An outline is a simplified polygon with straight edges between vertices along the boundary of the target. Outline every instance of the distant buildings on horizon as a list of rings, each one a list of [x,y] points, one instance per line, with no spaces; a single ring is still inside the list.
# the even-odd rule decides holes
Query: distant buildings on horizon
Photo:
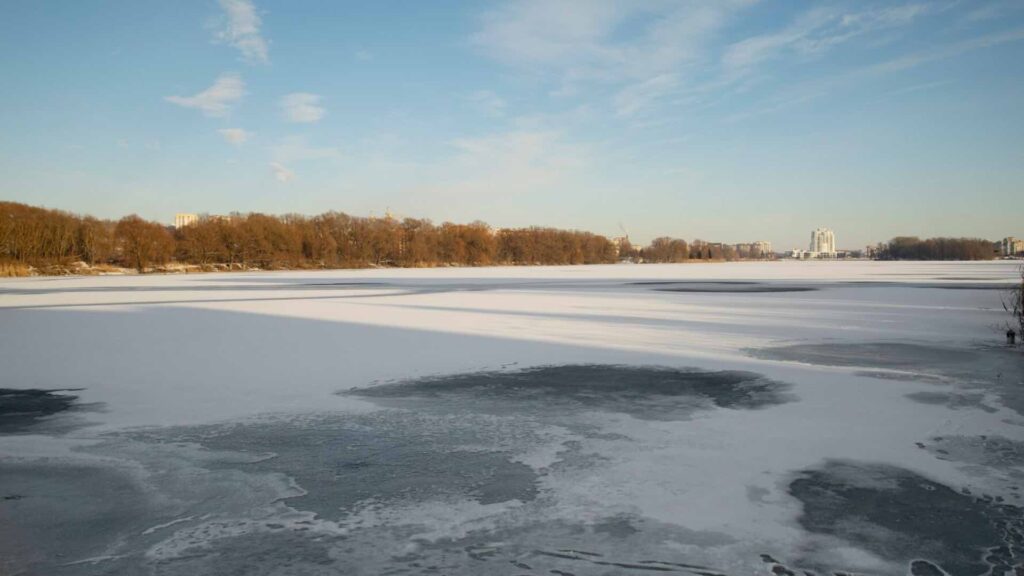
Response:
[[[994,247],[997,253],[1002,257],[1012,258],[1010,257],[1024,256],[1024,239],[1020,239],[1010,236],[998,242],[996,242]]]
[[[174,221],[174,228],[179,229],[198,223],[200,215],[192,213],[176,213]]]
[[[834,231],[829,228],[823,227],[819,227],[811,232],[811,236],[808,250],[794,249],[788,254],[790,258],[799,259],[832,259],[848,257],[850,254],[845,251],[841,251],[836,248],[836,237]]]
[[[222,221],[231,222],[234,218],[234,216],[213,215],[206,214],[184,213],[176,213],[174,220],[174,229],[180,229],[197,224],[202,220]]]

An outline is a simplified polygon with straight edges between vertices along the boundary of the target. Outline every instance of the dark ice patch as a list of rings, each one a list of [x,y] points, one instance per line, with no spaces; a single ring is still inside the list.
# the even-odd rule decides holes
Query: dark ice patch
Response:
[[[77,400],[77,396],[59,393],[75,390],[10,389],[6,388],[0,388],[0,433],[6,434],[23,432],[30,428],[43,422],[46,418],[71,409]]]
[[[251,532],[227,538],[219,538],[202,546],[203,553],[192,552],[161,563],[155,573],[168,576],[221,575],[268,576],[289,575],[316,576],[336,576],[340,574],[351,573],[340,569],[338,560],[330,554],[345,538],[341,536],[318,534],[315,538],[290,529],[271,532]],[[138,573],[147,573],[147,566],[143,564]]]
[[[817,291],[820,287],[779,283],[770,284],[752,281],[731,280],[709,281],[692,280],[690,281],[644,281],[630,283],[633,285],[651,287],[654,291],[677,292],[706,293],[773,293]]]
[[[917,287],[933,288],[945,290],[975,290],[998,291],[1003,291],[1007,290],[1007,285],[1003,284],[987,283],[976,283],[968,284],[939,284],[923,286],[912,286]]]
[[[739,294],[750,293],[784,293],[817,291],[821,288],[812,286],[802,285],[774,284],[766,284],[739,282],[734,283],[720,282],[704,282],[700,283],[674,283],[670,285],[663,285],[653,289],[654,291],[688,293],[735,293]]]
[[[182,429],[164,436],[175,441],[195,442],[210,450],[267,455],[245,464],[230,461],[224,465],[252,472],[285,474],[295,480],[306,494],[286,499],[288,505],[298,509],[312,511],[325,518],[337,519],[356,510],[363,503],[392,504],[450,498],[468,498],[487,504],[516,500],[529,501],[537,496],[537,475],[529,466],[513,460],[508,452],[482,448],[481,444],[500,445],[500,437],[511,439],[513,433],[485,420],[466,417],[458,421],[440,421],[402,412],[390,411],[359,416],[328,416]]]
[[[905,382],[922,382],[936,384],[949,384],[948,379],[940,376],[915,372],[911,373],[895,371],[875,370],[865,370],[856,372],[858,376],[887,380]]]
[[[932,438],[926,446],[927,450],[943,459],[970,464],[975,464],[997,469],[1024,468],[1024,443],[1001,436],[983,435],[976,436],[944,436]]]
[[[0,494],[17,494],[18,498],[0,500],[0,574],[53,574],[60,564],[104,554],[110,543],[125,535],[136,534],[145,528],[151,512],[147,507],[145,497],[138,485],[119,470],[105,467],[72,465],[64,463],[21,463],[5,460],[0,462]]]
[[[1024,548],[1024,509],[985,498],[977,498],[957,491],[905,469],[886,465],[831,461],[819,468],[805,471],[789,484],[789,493],[803,504],[803,511],[798,520],[802,527],[811,532],[835,537],[867,550],[884,559],[907,565],[924,559],[951,574],[970,576],[992,573],[1009,574]],[[928,574],[924,565],[918,565],[921,574]],[[843,568],[815,566],[821,569],[834,570]]]
[[[800,344],[749,350],[752,355],[763,358],[822,365],[884,368],[897,369],[931,368],[971,362],[978,358],[978,354],[973,351],[956,348],[918,344],[891,342],[869,342],[865,343],[838,343]]]
[[[944,571],[930,562],[923,560],[915,560],[911,563],[910,570],[911,576],[948,576]]]
[[[998,412],[998,409],[990,406],[984,403],[984,395],[980,393],[964,393],[942,392],[923,391],[914,393],[907,394],[906,398],[922,404],[937,405],[944,406],[951,409],[976,408],[991,413]]]
[[[656,367],[641,367],[617,365],[566,365],[540,367],[510,372],[502,371],[456,374],[403,381],[341,392],[377,400],[434,399],[445,402],[464,410],[474,401],[472,408],[485,412],[519,410],[528,406],[533,414],[567,414],[582,409],[626,413],[638,418],[657,420],[679,418],[696,410],[714,408],[755,409],[792,401],[787,385],[750,372],[736,371],[706,371]]]
[[[831,342],[827,343],[801,344],[746,350],[748,354],[760,358],[834,366],[864,367],[870,370],[857,372],[859,376],[951,385],[956,387],[955,393],[964,393],[962,397],[951,396],[952,408],[963,407],[973,401],[975,393],[991,394],[999,400],[991,408],[1006,407],[1024,416],[1024,362],[1019,351],[1003,346],[977,346],[969,349],[922,343],[896,342]],[[918,396],[910,399],[928,402],[936,397]]]
[[[709,281],[694,280],[690,281],[642,281],[629,283],[632,285],[653,286],[675,286],[698,285],[719,285],[732,286],[759,285],[759,282],[751,281],[731,280]]]
[[[594,523],[594,531],[598,533],[608,534],[608,535],[621,538],[631,536],[639,531],[634,527],[629,517],[620,516],[608,518],[600,522]]]
[[[736,543],[735,539],[722,533],[688,530],[683,527],[638,517],[616,516],[585,524],[561,521],[546,521],[515,528],[471,533],[461,539],[424,542],[406,566],[437,563],[439,558],[451,558],[453,553],[462,549],[467,557],[480,562],[472,566],[462,561],[447,574],[498,574],[519,575],[523,572],[505,572],[506,567],[511,566],[525,570],[533,570],[532,574],[639,574],[657,572],[711,576],[722,576],[723,572],[694,560],[665,544],[671,542],[696,547],[711,547]],[[633,529],[610,534],[606,529],[609,525],[619,525],[625,520]]]

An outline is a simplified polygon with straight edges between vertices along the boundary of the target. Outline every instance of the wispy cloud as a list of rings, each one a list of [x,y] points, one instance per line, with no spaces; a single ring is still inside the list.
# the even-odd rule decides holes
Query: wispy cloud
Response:
[[[631,116],[641,110],[650,106],[658,100],[674,91],[679,82],[678,76],[670,73],[664,73],[653,77],[647,80],[630,85],[622,89],[614,98],[616,113],[621,116]]]
[[[295,173],[291,170],[280,163],[276,162],[271,162],[270,165],[275,179],[283,183],[289,182],[291,180],[295,177]]]
[[[242,97],[245,93],[245,85],[240,75],[228,73],[222,75],[208,88],[192,96],[166,96],[164,100],[183,107],[197,109],[209,116],[218,117],[226,115],[230,110],[231,105]]]
[[[268,44],[261,34],[260,29],[262,23],[254,5],[250,0],[218,0],[225,14],[225,24],[216,34],[217,40],[224,42],[238,49],[246,61],[250,62],[265,63],[269,61]]]
[[[703,51],[709,34],[718,30],[729,14],[752,2],[748,0],[722,0],[714,2],[616,2],[609,0],[522,0],[508,3],[483,15],[480,28],[471,38],[472,42],[489,55],[508,65],[556,74],[565,82],[601,80],[645,79],[665,72]],[[624,25],[631,22],[634,26],[641,22],[639,32],[625,37],[619,33]]]
[[[994,1],[983,2],[979,1],[970,3],[970,9],[965,16],[965,20],[970,23],[977,23],[1002,18],[1004,19],[1016,17],[1024,10],[1024,5],[1018,0],[992,0]]]
[[[224,128],[217,131],[223,137],[226,142],[236,145],[240,145],[246,142],[252,137],[252,133],[240,128]]]
[[[1017,28],[1011,30],[984,35],[964,40],[948,45],[913,53],[873,65],[858,72],[862,74],[875,74],[901,71],[935,61],[944,60],[977,50],[1014,42],[1024,41],[1024,28]]]
[[[611,0],[521,0],[505,4],[484,14],[479,29],[471,38],[472,43],[486,54],[507,65],[553,80],[557,87],[552,93],[558,96],[571,96],[589,92],[588,85],[596,85],[621,90],[616,106],[623,114],[633,114],[656,99],[639,97],[641,93],[657,87],[662,92],[668,92],[667,78],[681,79],[682,69],[708,53],[710,41],[734,13],[753,2],[749,0],[721,0],[714,2],[615,2]],[[621,34],[626,27],[637,29],[635,34]]]
[[[507,3],[483,15],[480,30],[473,35],[472,41],[490,55],[509,65],[566,68],[601,62],[616,57],[604,43],[607,36],[624,14],[624,10],[613,2],[605,0],[582,1],[562,0],[523,0]]]
[[[302,123],[313,123],[319,121],[325,114],[324,108],[319,105],[322,96],[309,93],[291,93],[282,98],[281,105],[287,119],[293,122]]]
[[[792,85],[774,95],[765,106],[731,116],[727,120],[734,122],[763,114],[775,112],[816,99],[876,77],[902,72],[931,63],[958,57],[971,52],[1005,44],[1024,41],[1024,27],[1006,31],[983,35],[946,45],[914,52],[843,72],[835,75],[810,80]],[[922,85],[918,89],[940,85],[938,82]]]
[[[936,3],[929,4],[914,3],[895,6],[889,6],[854,12],[845,11],[833,6],[815,8],[803,14],[783,30],[778,32],[754,36],[731,45],[724,53],[723,64],[727,70],[736,73],[750,69],[765,62],[788,54],[817,55],[860,36],[908,25],[921,16],[942,9],[943,5]]]
[[[506,101],[493,92],[488,90],[479,90],[470,94],[467,99],[474,108],[486,115],[496,117],[504,115],[506,107]]]
[[[560,96],[600,95],[608,98],[617,117],[632,117],[650,113],[668,102],[677,102],[701,95],[714,98],[729,91],[748,90],[755,74],[768,62],[794,56],[802,58],[819,57],[834,48],[858,38],[886,33],[911,25],[923,17],[950,9],[952,1],[890,3],[865,7],[858,4],[813,6],[781,30],[755,35],[729,45],[721,45],[721,34],[753,0],[616,2],[612,0],[512,0],[484,13],[470,41],[487,55],[504,64],[549,81],[557,87],[551,93]]]

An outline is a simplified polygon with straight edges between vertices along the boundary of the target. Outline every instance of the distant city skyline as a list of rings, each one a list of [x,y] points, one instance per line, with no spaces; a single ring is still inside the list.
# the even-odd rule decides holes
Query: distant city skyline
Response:
[[[437,222],[482,220],[496,227],[549,226],[620,236],[624,227],[638,244],[660,235],[732,243],[768,240],[779,250],[807,247],[807,231],[824,224],[837,232],[839,249],[859,249],[898,235],[979,237],[993,240],[1024,235],[1017,208],[1024,170],[1024,3],[1004,0],[954,2],[670,1],[545,0],[369,4],[272,0],[220,0],[166,5],[118,0],[100,4],[68,1],[7,5],[0,27],[5,88],[0,94],[0,198],[111,218],[133,213],[172,225],[174,214],[247,212],[383,214],[384,210]]]

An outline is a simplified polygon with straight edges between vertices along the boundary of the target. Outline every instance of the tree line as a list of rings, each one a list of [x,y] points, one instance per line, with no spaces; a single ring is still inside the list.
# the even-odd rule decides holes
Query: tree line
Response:
[[[635,247],[624,238],[615,242],[604,236],[582,231],[537,227],[494,230],[484,222],[434,224],[430,220],[360,217],[332,211],[312,217],[293,214],[278,216],[257,213],[202,217],[195,223],[176,229],[132,215],[114,221],[0,200],[0,263],[42,268],[81,261],[90,266],[112,265],[130,267],[142,271],[174,262],[211,269],[250,269],[396,267],[599,264],[628,260],[637,262],[668,263],[772,258],[773,254],[761,254],[754,245],[732,245],[659,236],[646,247]],[[936,238],[898,237],[876,248],[876,258],[895,260],[974,260],[994,258],[993,242],[975,238]]]
[[[774,258],[774,254],[764,253],[755,245],[747,244],[734,245],[708,242],[698,239],[688,243],[682,239],[667,237],[658,237],[653,240],[649,246],[637,249],[627,244],[621,247],[620,254],[635,261],[654,263],[678,263],[696,260],[725,261]]]
[[[131,267],[141,271],[172,262],[210,267],[249,268],[352,268],[376,266],[414,267],[447,265],[480,266],[500,264],[525,265],[597,264],[618,261],[618,247],[604,236],[582,231],[536,227],[494,230],[483,222],[433,224],[430,220],[358,217],[334,211],[310,217],[292,214],[277,216],[256,213],[203,217],[193,224],[175,229],[131,215],[116,221],[105,220],[11,202],[0,202],[0,262],[13,262],[38,267],[80,261],[92,266],[106,264]]]
[[[988,260],[996,257],[996,251],[993,242],[977,238],[953,238],[941,237],[922,239],[915,237],[896,237],[879,247],[876,258],[884,260]]]

